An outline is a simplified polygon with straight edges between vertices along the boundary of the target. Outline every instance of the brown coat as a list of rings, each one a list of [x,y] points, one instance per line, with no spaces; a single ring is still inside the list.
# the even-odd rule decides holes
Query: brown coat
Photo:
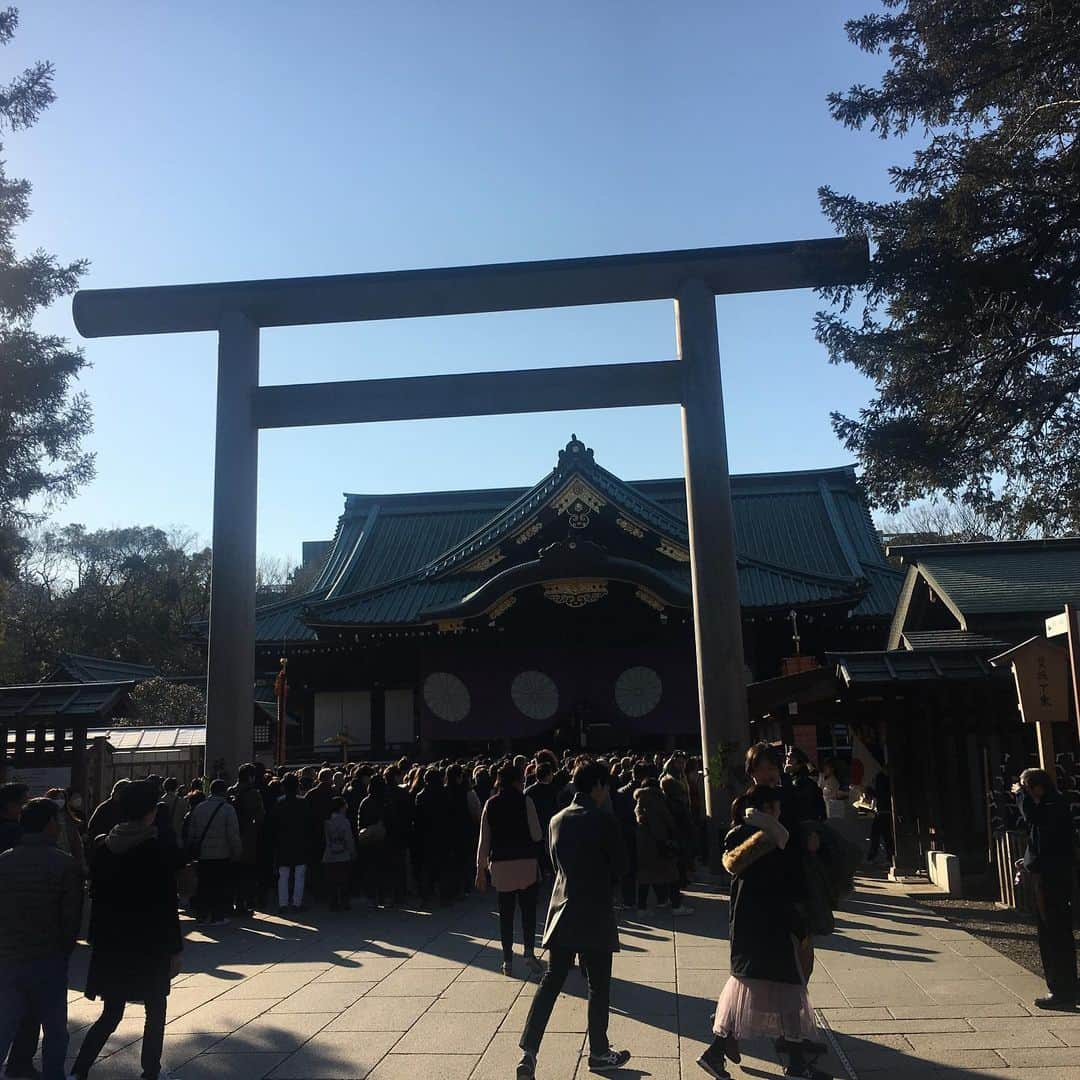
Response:
[[[665,885],[677,881],[679,876],[677,860],[679,848],[679,838],[674,819],[661,791],[655,787],[642,787],[634,793],[635,807],[637,854],[637,880],[639,885]]]

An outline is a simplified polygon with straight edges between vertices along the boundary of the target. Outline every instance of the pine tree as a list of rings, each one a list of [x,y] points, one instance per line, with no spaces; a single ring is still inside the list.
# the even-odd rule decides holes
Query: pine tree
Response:
[[[93,476],[93,457],[81,449],[82,438],[91,430],[91,410],[85,394],[73,392],[72,385],[86,362],[83,353],[58,336],[38,333],[31,326],[36,312],[74,290],[87,265],[83,260],[65,264],[41,249],[24,256],[16,254],[14,232],[28,218],[31,187],[26,180],[9,178],[0,159],[0,576],[10,575],[20,530],[32,519],[31,499],[42,505],[68,496]],[[52,64],[38,61],[0,89],[0,131],[9,132],[29,128],[55,99]],[[11,8],[0,12],[0,45],[10,42],[18,25],[18,12]]]
[[[905,502],[940,492],[1006,524],[1013,532],[1080,528],[1080,8],[1075,0],[882,0],[885,11],[847,22],[848,39],[867,53],[888,52],[890,64],[878,87],[857,86],[828,98],[833,117],[852,129],[868,128],[883,139],[923,136],[910,160],[889,170],[897,198],[886,202],[864,201],[823,186],[819,195],[824,212],[842,233],[869,235],[874,246],[869,278],[862,286],[822,291],[835,308],[817,315],[816,331],[834,363],[850,363],[875,381],[875,396],[856,418],[833,414],[834,430],[863,466],[865,483],[876,503],[893,513]]]

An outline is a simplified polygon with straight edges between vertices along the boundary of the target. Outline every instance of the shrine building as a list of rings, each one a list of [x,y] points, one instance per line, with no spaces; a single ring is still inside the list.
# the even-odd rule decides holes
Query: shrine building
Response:
[[[283,656],[288,663],[289,760],[332,758],[345,742],[351,755],[436,754],[454,748],[530,748],[541,744],[589,747],[695,745],[698,719],[684,480],[625,481],[603,468],[576,435],[558,455],[557,465],[532,488],[387,495],[348,495],[332,541],[305,544],[305,555],[320,565],[309,593],[258,608],[257,661],[262,682],[273,682]],[[903,576],[888,564],[852,467],[731,477],[747,683],[805,668],[827,651],[884,648]]]

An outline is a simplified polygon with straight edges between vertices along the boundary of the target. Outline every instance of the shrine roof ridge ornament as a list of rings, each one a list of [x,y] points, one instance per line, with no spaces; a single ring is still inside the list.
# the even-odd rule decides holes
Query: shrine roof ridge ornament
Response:
[[[268,327],[422,317],[672,299],[688,279],[702,280],[713,295],[851,284],[864,280],[868,264],[868,240],[857,236],[582,258],[354,274],[78,291],[73,300],[73,319],[81,336],[93,337],[219,330],[228,314],[243,313],[255,326]]]

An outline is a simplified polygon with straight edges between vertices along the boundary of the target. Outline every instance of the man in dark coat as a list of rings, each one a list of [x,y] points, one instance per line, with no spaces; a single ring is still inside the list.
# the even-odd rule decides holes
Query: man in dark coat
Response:
[[[105,835],[117,824],[123,820],[123,816],[120,806],[120,798],[124,789],[131,781],[122,777],[114,783],[110,796],[96,807],[87,824],[87,834],[90,848],[94,847],[92,842],[100,835]]]
[[[591,763],[578,765],[574,774],[575,795],[571,805],[552,818],[549,834],[549,849],[556,876],[542,945],[549,950],[550,966],[538,989],[519,1044],[524,1053],[517,1068],[517,1080],[534,1080],[539,1045],[576,953],[588,983],[589,1069],[595,1072],[612,1072],[626,1065],[631,1053],[611,1049],[607,1035],[612,954],[620,949],[611,887],[625,873],[626,857],[620,828],[613,814],[600,808],[608,801],[609,774],[602,765]]]
[[[1035,1005],[1041,1009],[1073,1011],[1077,1005],[1078,991],[1075,943],[1073,933],[1072,898],[1076,875],[1076,839],[1069,805],[1062,797],[1049,773],[1040,769],[1026,769],[1014,789],[1021,816],[1029,831],[1029,841],[1022,863],[1034,885],[1038,926],[1038,941],[1049,995],[1035,999]]]
[[[88,999],[103,998],[103,1010],[99,1019],[88,1029],[72,1068],[72,1076],[81,1080],[86,1077],[104,1046],[124,1016],[127,1002],[144,1003],[145,1015],[141,1055],[142,1077],[154,1080],[159,1076],[170,981],[179,971],[181,944],[173,854],[159,839],[156,824],[160,791],[150,781],[130,783],[118,799],[125,820],[94,841],[98,849],[92,862],[91,883],[92,908],[89,937],[91,952],[85,992]]]
[[[81,920],[83,889],[81,870],[73,858],[57,847],[60,825],[58,806],[51,799],[33,799],[21,811],[21,837],[14,847],[0,855],[0,1060],[6,1058],[17,1032],[23,1038],[22,1023],[34,1025],[29,1034],[35,1042],[39,1023],[44,1029],[42,1070],[45,1080],[62,1080],[67,1075],[64,1066],[67,1047],[67,979],[69,955],[73,951]],[[29,1072],[17,1071],[8,1075],[33,1076],[32,1065]]]

